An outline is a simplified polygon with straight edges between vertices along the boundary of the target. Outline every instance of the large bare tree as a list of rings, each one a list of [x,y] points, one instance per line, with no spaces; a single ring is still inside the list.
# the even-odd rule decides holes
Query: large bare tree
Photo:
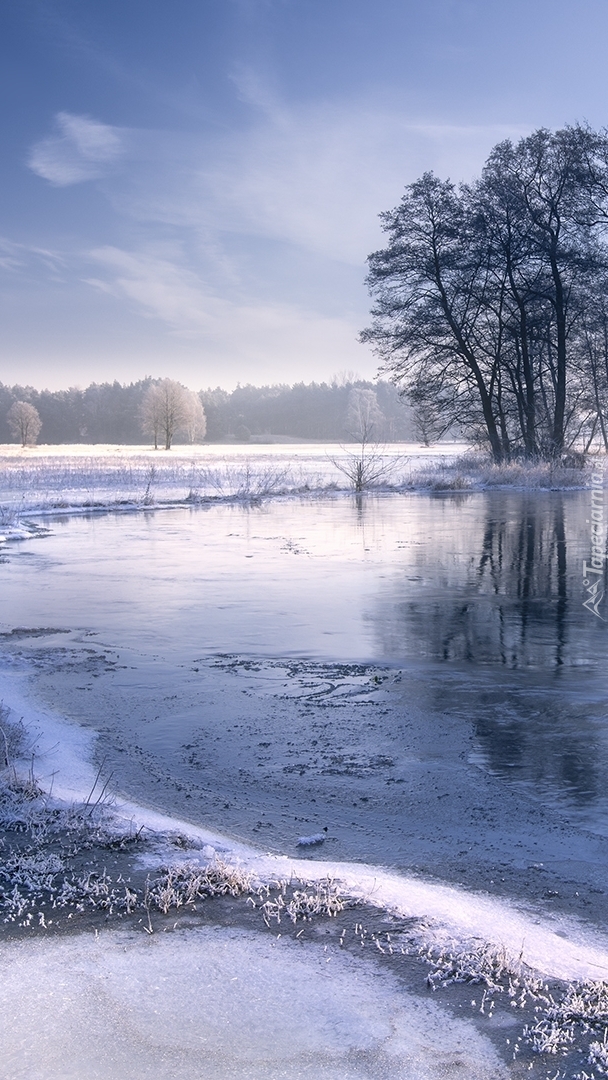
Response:
[[[429,414],[434,425],[458,423],[464,431],[487,442],[496,463],[517,456],[558,458],[580,429],[581,409],[586,394],[585,327],[590,321],[589,297],[608,264],[605,228],[608,217],[608,136],[578,125],[553,133],[541,129],[515,145],[507,141],[494,148],[479,181],[459,188],[428,173],[408,187],[397,209],[381,215],[389,240],[387,247],[369,256],[369,286],[375,301],[372,324],[361,337],[374,344],[387,370],[422,415]]]

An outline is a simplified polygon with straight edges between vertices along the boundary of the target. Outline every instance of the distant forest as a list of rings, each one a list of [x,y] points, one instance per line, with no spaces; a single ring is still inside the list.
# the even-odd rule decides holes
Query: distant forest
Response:
[[[418,438],[411,411],[392,383],[355,380],[338,382],[264,386],[238,386],[232,393],[218,388],[199,392],[207,421],[206,442],[308,440],[345,442],[355,434],[352,425],[353,407],[364,390],[367,406],[372,399],[373,426],[372,437],[378,441],[410,441]],[[146,391],[156,380],[149,378],[125,385],[116,382],[89,385],[86,389],[72,388],[60,391],[38,390],[31,387],[0,385],[0,443],[16,442],[7,423],[7,413],[14,401],[25,401],[37,408],[42,424],[39,442],[48,444],[79,443],[142,444],[148,441],[141,428],[141,405]]]

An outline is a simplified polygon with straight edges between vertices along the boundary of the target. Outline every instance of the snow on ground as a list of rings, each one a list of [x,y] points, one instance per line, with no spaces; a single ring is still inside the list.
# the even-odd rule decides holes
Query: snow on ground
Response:
[[[234,929],[203,927],[152,937],[125,931],[14,943],[0,948],[0,1038],[4,1080],[90,1080],[199,1079],[295,1080],[309,1076],[321,1080],[437,1080],[458,1074],[470,1080],[500,1080],[508,1074],[490,1043],[468,1021],[453,1019],[436,1004],[407,994],[391,975],[378,976],[373,967],[342,953],[327,955],[322,945],[280,941]]]
[[[177,446],[169,452],[153,450],[144,446],[105,446],[71,445],[22,448],[8,444],[0,447],[0,532],[22,514],[34,511],[72,512],[76,509],[131,508],[222,498],[253,499],[273,495],[351,487],[342,467],[361,453],[359,445],[309,444]],[[413,473],[453,459],[466,450],[466,445],[453,443],[427,448],[414,444],[388,444],[370,451],[382,460],[380,482],[401,485],[410,483]]]
[[[358,448],[359,444],[346,444],[311,442],[297,443],[253,443],[241,444],[211,443],[192,445],[174,445],[170,451],[155,450],[148,445],[86,444],[44,444],[23,448],[17,444],[0,444],[0,458],[24,464],[31,462],[45,463],[55,460],[94,457],[107,460],[133,459],[144,458],[152,464],[158,464],[163,461],[188,461],[258,460],[266,458],[276,460],[311,459],[324,460],[328,454],[338,454],[341,448],[346,451]],[[426,458],[441,456],[448,457],[465,452],[468,446],[466,442],[445,442],[426,447],[417,443],[396,443],[382,444],[392,453]]]

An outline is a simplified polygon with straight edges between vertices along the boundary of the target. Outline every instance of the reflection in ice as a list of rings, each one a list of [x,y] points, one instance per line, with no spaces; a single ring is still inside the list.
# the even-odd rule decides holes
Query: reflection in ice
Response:
[[[406,791],[413,802],[431,747],[447,768],[456,769],[456,745],[445,740],[446,714],[456,737],[468,746],[467,758],[603,832],[608,828],[608,738],[606,727],[605,624],[582,607],[581,567],[588,546],[588,492],[494,493],[433,497],[421,495],[274,501],[258,507],[220,506],[129,517],[115,516],[54,522],[52,536],[13,551],[3,568],[2,620],[6,629],[62,624],[78,632],[69,642],[36,640],[23,647],[41,671],[39,690],[53,706],[100,730],[104,749],[123,788],[211,823],[220,808],[235,833],[282,846],[291,836],[316,831],[330,820],[349,856],[368,857],[383,849],[381,812],[396,816]],[[361,813],[378,799],[376,830],[361,825]],[[281,657],[295,662],[297,670],[277,671]],[[392,835],[386,849],[398,857],[398,842]],[[341,792],[340,815],[331,801]]]

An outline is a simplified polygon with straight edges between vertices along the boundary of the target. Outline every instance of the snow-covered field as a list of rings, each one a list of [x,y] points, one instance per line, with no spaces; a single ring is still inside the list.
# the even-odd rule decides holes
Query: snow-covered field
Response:
[[[44,509],[95,508],[106,506],[149,506],[219,498],[255,499],[275,495],[349,487],[349,481],[339,466],[358,454],[358,447],[329,444],[252,445],[229,447],[224,445],[176,446],[169,452],[134,446],[40,446],[24,449],[10,445],[0,446],[0,503],[6,518],[20,512]],[[450,461],[467,448],[462,444],[449,444],[430,450],[413,444],[391,444],[374,452],[382,459],[385,482],[398,485],[408,483],[415,472],[444,460]]]
[[[146,508],[221,499],[251,501],[274,496],[351,490],[353,465],[362,453],[358,444],[223,445],[177,446],[167,453],[140,446],[65,445],[22,448],[7,443],[0,447],[0,528],[5,532],[19,517],[34,512]],[[585,486],[585,478],[580,469],[555,468],[548,465],[495,467],[469,453],[465,443],[448,443],[427,447],[416,444],[390,444],[366,449],[367,458],[372,460],[370,487],[380,490],[471,490],[500,485],[528,488],[565,488]]]

